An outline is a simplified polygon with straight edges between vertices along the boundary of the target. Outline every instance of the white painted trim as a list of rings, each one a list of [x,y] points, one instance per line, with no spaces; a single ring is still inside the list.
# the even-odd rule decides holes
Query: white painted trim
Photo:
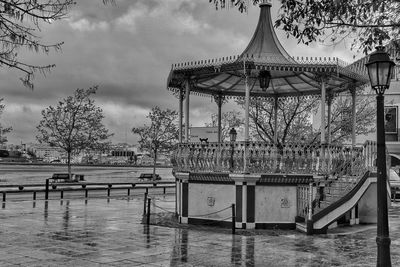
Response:
[[[246,229],[255,229],[256,225],[256,223],[246,223]]]
[[[293,220],[294,221],[263,221],[259,222],[261,221],[256,221],[256,224],[290,224],[288,223],[293,224],[297,223]]]
[[[256,182],[260,179],[261,179],[261,174],[244,174],[230,173],[228,177],[235,181],[235,183],[241,183],[240,185],[244,182],[245,182],[251,185],[255,185]]]
[[[185,182],[189,180],[189,173],[187,172],[176,172],[175,174],[175,178],[179,179],[180,180],[185,181]]]

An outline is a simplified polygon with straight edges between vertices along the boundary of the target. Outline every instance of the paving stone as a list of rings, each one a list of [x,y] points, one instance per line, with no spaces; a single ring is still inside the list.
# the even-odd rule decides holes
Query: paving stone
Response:
[[[32,201],[8,202],[0,208],[0,234],[2,238],[0,245],[0,266],[117,266],[234,266],[376,266],[376,225],[354,226],[331,230],[329,234],[308,236],[295,231],[267,230],[242,231],[246,234],[232,236],[227,229],[197,226],[171,228],[153,225],[147,226],[141,224],[143,204],[142,199],[136,198],[128,200],[124,199],[91,199],[85,203],[83,199],[56,201],[36,201],[34,206]],[[392,266],[400,266],[400,203],[394,203],[390,209],[390,229]],[[171,202],[165,202],[166,208],[173,209],[175,204]],[[173,200],[174,196],[167,196],[166,201]],[[157,205],[162,205],[161,199]]]

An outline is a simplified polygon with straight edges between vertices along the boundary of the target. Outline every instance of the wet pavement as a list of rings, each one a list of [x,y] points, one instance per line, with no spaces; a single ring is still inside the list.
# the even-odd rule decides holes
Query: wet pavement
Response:
[[[142,224],[143,200],[137,197],[129,199],[89,199],[38,201],[10,201],[2,204],[0,212],[0,266],[376,266],[376,225],[347,227],[334,231],[327,235],[309,236],[293,231],[267,230],[254,232],[244,231],[234,237],[228,229],[193,226],[176,228],[151,225],[148,227]],[[400,266],[400,203],[395,203],[390,209],[390,226],[392,266]],[[174,196],[157,196],[157,205],[162,206],[164,211],[175,209]],[[152,209],[157,212],[162,210]]]

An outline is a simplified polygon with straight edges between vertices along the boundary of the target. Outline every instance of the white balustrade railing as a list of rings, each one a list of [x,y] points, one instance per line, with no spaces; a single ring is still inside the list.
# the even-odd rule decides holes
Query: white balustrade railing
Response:
[[[360,147],[354,147],[343,145],[331,145],[327,146],[302,144],[288,144],[278,147],[272,143],[262,142],[236,142],[232,143],[226,142],[224,143],[183,143],[178,145],[173,157],[173,163],[175,171],[192,172],[207,172],[256,173],[314,174],[330,176],[331,175],[351,175],[361,168],[366,166],[373,168],[374,156],[377,154],[372,142]]]

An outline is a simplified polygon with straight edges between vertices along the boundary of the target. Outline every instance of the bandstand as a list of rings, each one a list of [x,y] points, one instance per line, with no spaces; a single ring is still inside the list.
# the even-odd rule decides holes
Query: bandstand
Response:
[[[225,220],[230,214],[229,206],[235,203],[236,229],[275,228],[297,229],[309,233],[323,233],[343,220],[351,224],[376,221],[376,176],[372,171],[377,147],[373,141],[357,146],[355,140],[355,130],[356,92],[368,83],[364,62],[358,62],[348,65],[337,58],[293,57],[288,54],[280,43],[274,31],[270,13],[271,5],[265,0],[260,4],[260,14],[258,24],[252,39],[241,55],[173,64],[166,87],[179,98],[179,122],[180,132],[179,143],[173,157],[173,165],[177,188],[177,212],[180,222],[198,224],[210,223],[229,224],[231,220]],[[320,143],[311,145],[303,143],[277,145],[277,130],[273,142],[253,142],[249,136],[249,101],[255,98],[261,101],[273,101],[275,106],[274,125],[277,129],[277,112],[278,100],[292,96],[307,102],[310,98],[320,98],[321,134]],[[199,143],[195,140],[189,140],[189,119],[190,98],[193,94],[213,97],[218,107],[218,142]],[[333,145],[330,140],[330,120],[332,98],[345,91],[350,92],[353,102],[352,145]],[[244,99],[245,129],[243,142],[221,142],[221,113],[224,102],[231,97]]]

